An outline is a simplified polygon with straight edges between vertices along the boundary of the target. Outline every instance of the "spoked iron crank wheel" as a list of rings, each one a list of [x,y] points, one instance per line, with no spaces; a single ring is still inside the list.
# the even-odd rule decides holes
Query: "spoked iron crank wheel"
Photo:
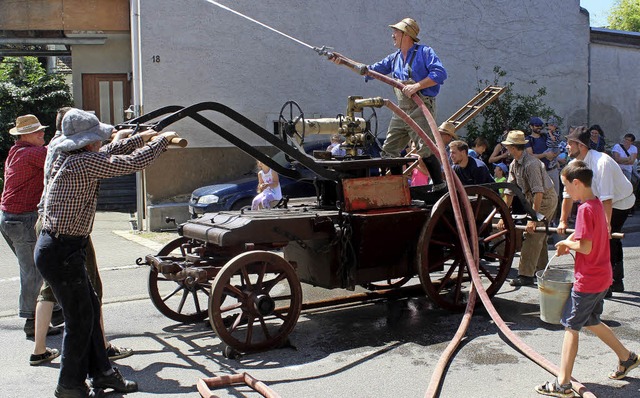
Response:
[[[446,193],[433,207],[431,215],[422,232],[418,245],[418,269],[421,282],[428,295],[435,303],[444,308],[455,311],[463,310],[467,303],[472,280],[464,255],[454,217],[450,196]],[[509,273],[515,250],[516,230],[507,206],[497,193],[485,187],[479,186],[467,186],[466,191],[470,199],[479,238],[480,257],[479,272],[483,286],[491,298],[500,288]],[[504,221],[505,229],[500,231],[493,227],[500,217]]]
[[[187,323],[197,322],[206,319],[208,312],[208,305],[211,288],[211,282],[201,283],[194,281],[187,280],[179,281],[174,281],[166,278],[163,274],[159,273],[155,267],[150,267],[148,283],[148,289],[151,300],[155,307],[164,315],[169,318],[178,322]],[[158,256],[167,256],[182,257],[180,250],[180,246],[188,241],[188,238],[180,237],[168,243],[159,251]]]
[[[223,342],[241,352],[262,351],[282,344],[296,325],[302,306],[302,289],[295,270],[286,260],[274,253],[265,251],[251,251],[236,256],[223,267],[215,278],[209,305],[209,318],[214,331]]]

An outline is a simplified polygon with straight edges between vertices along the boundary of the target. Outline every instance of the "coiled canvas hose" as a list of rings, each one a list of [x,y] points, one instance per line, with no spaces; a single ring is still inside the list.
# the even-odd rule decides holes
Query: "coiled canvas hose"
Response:
[[[466,332],[472,315],[478,293],[483,304],[490,316],[508,340],[512,343],[527,357],[552,374],[557,375],[559,371],[558,367],[549,361],[530,347],[511,331],[496,311],[482,285],[478,271],[479,254],[477,232],[475,222],[468,222],[468,233],[462,216],[461,203],[468,220],[474,220],[470,201],[460,180],[454,173],[447,157],[443,142],[434,119],[418,95],[414,94],[412,98],[425,115],[437,144],[437,146],[419,126],[404,112],[396,105],[389,100],[385,100],[385,105],[406,122],[422,139],[429,147],[433,153],[438,153],[445,175],[447,186],[456,188],[449,190],[455,220],[460,236],[469,236],[470,240],[461,239],[464,255],[470,270],[473,284],[462,321],[454,337],[441,356],[432,375],[425,397],[437,397],[446,366]],[[327,53],[328,58],[337,64],[347,66],[360,74],[365,75],[402,90],[405,85],[391,78],[368,69],[366,65],[360,64],[338,53]],[[583,398],[595,398],[594,394],[588,391],[586,387],[572,377],[572,386]]]

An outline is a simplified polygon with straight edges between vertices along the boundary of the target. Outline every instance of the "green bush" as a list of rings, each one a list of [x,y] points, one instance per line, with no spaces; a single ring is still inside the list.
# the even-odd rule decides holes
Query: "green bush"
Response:
[[[47,74],[45,69],[38,61],[37,57],[5,57],[0,64],[0,176],[4,174],[4,165],[9,149],[14,143],[14,138],[9,133],[10,128],[14,127],[17,116],[28,114],[33,114],[37,116],[42,124],[50,127],[46,131],[45,139],[47,143],[55,132],[55,119],[57,109],[64,106],[72,106],[73,102],[70,89],[64,80],[64,74]]]
[[[488,152],[490,153],[498,142],[504,131],[513,130],[521,130],[527,133],[530,117],[537,116],[546,121],[551,115],[556,117],[560,128],[563,120],[555,114],[554,110],[545,103],[546,88],[538,86],[537,82],[533,80],[527,83],[527,87],[515,89],[515,83],[506,81],[507,72],[496,65],[493,69],[493,80],[478,78],[478,93],[488,85],[506,87],[505,91],[498,99],[488,106],[476,117],[467,124],[467,141],[472,143],[477,137],[481,136],[488,140],[490,145]],[[481,68],[476,66],[477,74]],[[528,90],[529,94],[522,94]]]

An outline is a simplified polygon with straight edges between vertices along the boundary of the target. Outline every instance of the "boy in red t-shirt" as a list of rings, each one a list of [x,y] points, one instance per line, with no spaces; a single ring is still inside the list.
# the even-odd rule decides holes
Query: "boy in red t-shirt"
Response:
[[[619,360],[618,368],[609,374],[610,379],[623,379],[629,371],[640,364],[640,358],[624,346],[609,327],[600,321],[600,316],[603,311],[604,298],[612,281],[609,250],[601,250],[609,247],[609,237],[603,204],[593,193],[591,186],[593,173],[583,161],[575,160],[563,169],[561,176],[566,191],[573,200],[581,202],[577,214],[574,233],[564,240],[556,243],[556,255],[566,255],[571,250],[575,250],[575,280],[570,297],[565,304],[561,322],[565,328],[560,367],[556,380],[536,387],[537,392],[544,395],[559,397],[573,397],[571,377],[578,346],[580,328],[584,327],[591,331],[615,352]]]

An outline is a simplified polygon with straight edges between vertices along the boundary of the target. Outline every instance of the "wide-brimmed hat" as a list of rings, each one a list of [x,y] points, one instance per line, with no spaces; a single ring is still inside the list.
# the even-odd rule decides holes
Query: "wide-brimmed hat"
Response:
[[[511,130],[513,131],[509,131],[505,140],[500,143],[503,145],[525,145],[528,141],[525,136],[525,133],[519,130]]]
[[[11,135],[21,135],[33,133],[44,129],[49,126],[43,126],[40,122],[37,117],[31,114],[21,116],[17,117],[16,122],[16,126],[9,131]]]
[[[405,18],[395,24],[388,26],[401,31],[408,35],[414,42],[418,42],[421,40],[416,36],[418,36],[420,29],[416,21],[411,18]]]
[[[580,127],[573,128],[571,132],[566,137],[567,141],[573,141],[584,144],[588,149],[589,147],[590,135],[590,131],[585,129],[583,126],[578,126]]]
[[[454,124],[450,122],[443,122],[438,128],[439,132],[442,133],[450,135],[454,139],[458,139],[458,137],[456,133],[456,129]]]
[[[93,114],[79,109],[73,108],[66,113],[62,121],[62,134],[56,144],[56,150],[63,151],[71,151],[80,149],[91,143],[99,141],[103,141],[110,138],[113,131],[113,126],[100,122],[98,118]]]

